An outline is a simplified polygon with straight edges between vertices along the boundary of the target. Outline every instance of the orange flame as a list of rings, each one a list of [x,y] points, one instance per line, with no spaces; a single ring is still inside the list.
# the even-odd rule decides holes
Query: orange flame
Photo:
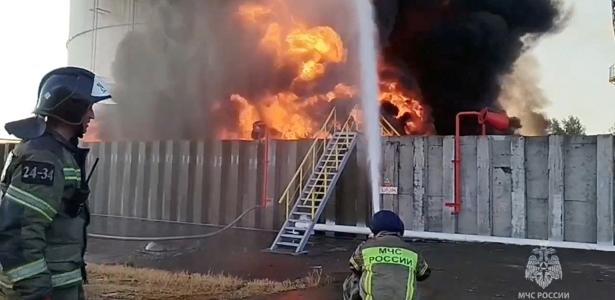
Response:
[[[334,101],[356,99],[357,95],[355,87],[342,83],[337,84],[331,91],[324,93],[314,93],[305,97],[306,90],[297,91],[298,83],[308,83],[316,81],[326,76],[329,65],[346,63],[347,51],[341,37],[333,28],[326,26],[309,26],[299,21],[290,11],[284,2],[271,0],[271,7],[252,4],[239,5],[236,15],[248,30],[252,30],[261,37],[256,50],[273,57],[275,69],[293,70],[294,79],[286,91],[272,93],[259,99],[247,99],[240,95],[236,94],[230,96],[226,105],[231,104],[238,112],[238,122],[234,128],[222,128],[217,135],[224,139],[250,139],[254,122],[263,121],[269,129],[272,138],[283,139],[295,139],[319,137],[323,135],[319,130]],[[402,134],[424,134],[428,131],[426,126],[428,113],[419,100],[408,91],[401,88],[401,84],[393,79],[380,82],[381,93],[379,102],[388,102],[397,107],[398,112],[395,118],[403,128]],[[359,123],[361,113],[353,112]]]
[[[263,35],[259,47],[275,57],[277,68],[289,67],[296,70],[296,76],[295,80],[306,81],[312,81],[322,77],[325,73],[328,64],[345,62],[347,54],[340,36],[331,27],[321,26],[309,28],[305,25],[300,23],[294,23],[291,29],[285,30],[279,22],[271,22],[265,27],[261,29]],[[239,15],[244,18],[248,23],[255,23],[271,15],[271,10],[251,5],[247,8],[240,7]]]
[[[404,133],[408,135],[413,135],[431,133],[427,125],[427,114],[425,108],[417,98],[410,96],[411,93],[402,88],[400,83],[396,81],[380,81],[380,87],[381,91],[380,96],[380,102],[388,102],[392,104],[397,108],[398,112],[395,118],[402,123],[404,129]]]
[[[258,121],[264,121],[270,131],[272,138],[281,139],[300,139],[312,137],[320,128],[322,120],[314,118],[310,113],[317,107],[325,103],[341,99],[348,99],[349,95],[354,95],[352,88],[339,83],[333,90],[325,94],[311,96],[307,98],[301,98],[294,93],[290,92],[283,92],[276,94],[267,96],[257,101],[249,101],[245,98],[239,95],[232,95],[229,100],[236,107],[239,112],[237,128],[231,129],[226,128],[219,132],[219,136],[224,139],[251,139],[252,125]]]

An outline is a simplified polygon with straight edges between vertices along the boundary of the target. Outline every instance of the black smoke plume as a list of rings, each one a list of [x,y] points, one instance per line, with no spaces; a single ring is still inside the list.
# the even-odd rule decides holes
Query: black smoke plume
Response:
[[[374,0],[381,42],[385,59],[388,63],[401,69],[415,78],[424,101],[431,107],[437,134],[454,134],[455,115],[461,111],[473,111],[488,107],[495,110],[502,110],[497,100],[502,88],[501,84],[503,76],[511,72],[515,61],[541,36],[559,30],[566,19],[560,0]]]

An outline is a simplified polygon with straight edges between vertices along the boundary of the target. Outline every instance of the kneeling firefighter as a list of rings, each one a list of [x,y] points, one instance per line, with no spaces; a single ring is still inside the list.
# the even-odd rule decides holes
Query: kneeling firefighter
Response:
[[[83,284],[86,280],[84,257],[86,246],[86,229],[90,218],[87,200],[90,191],[85,179],[85,163],[88,149],[78,147],[78,140],[86,133],[90,120],[94,118],[93,104],[111,98],[109,86],[92,72],[77,67],[65,67],[53,70],[43,77],[39,86],[37,103],[33,117],[5,124],[5,130],[23,140],[10,153],[0,177],[0,295],[7,299],[85,299]]]
[[[417,281],[422,281],[428,278],[431,271],[423,256],[412,249],[411,245],[403,240],[404,225],[401,219],[392,211],[382,210],[374,215],[370,228],[374,236],[359,245],[350,260],[350,268],[352,272],[343,285],[344,300],[358,300],[362,299],[381,300],[412,300],[417,299]]]

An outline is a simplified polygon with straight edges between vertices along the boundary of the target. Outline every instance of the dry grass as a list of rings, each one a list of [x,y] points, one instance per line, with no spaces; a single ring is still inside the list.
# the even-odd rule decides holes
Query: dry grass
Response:
[[[86,287],[88,299],[237,299],[317,286],[322,282],[322,272],[316,271],[300,280],[278,282],[267,280],[258,280],[248,281],[235,277],[225,275],[176,273],[152,269],[134,268],[125,266],[88,264],[89,283]]]

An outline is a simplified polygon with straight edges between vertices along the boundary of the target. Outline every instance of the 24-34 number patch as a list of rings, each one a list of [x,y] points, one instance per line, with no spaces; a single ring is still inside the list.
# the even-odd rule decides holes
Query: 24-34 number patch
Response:
[[[55,168],[53,164],[43,162],[29,161],[25,161],[22,165],[21,181],[25,183],[45,185],[53,186],[54,174]]]

